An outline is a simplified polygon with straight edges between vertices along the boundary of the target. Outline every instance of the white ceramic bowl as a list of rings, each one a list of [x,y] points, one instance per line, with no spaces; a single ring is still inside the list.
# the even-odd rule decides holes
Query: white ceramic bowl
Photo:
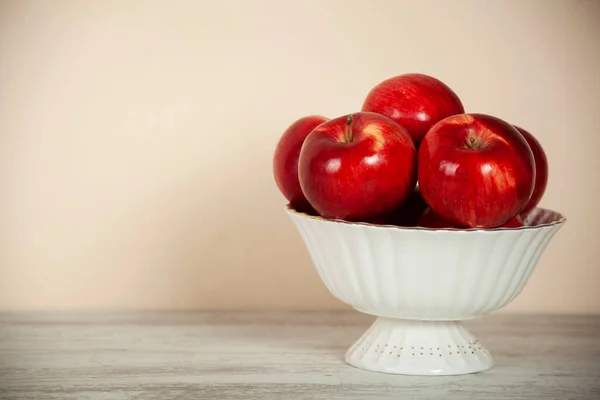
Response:
[[[335,297],[361,312],[379,317],[369,329],[346,353],[346,362],[357,367],[374,371],[403,374],[428,375],[450,375],[484,371],[492,366],[492,359],[489,353],[458,321],[482,316],[508,304],[519,294],[528,280],[540,256],[553,236],[566,221],[562,215],[554,211],[537,208],[530,212],[525,219],[526,226],[521,228],[473,229],[466,230],[387,226],[331,220],[304,214],[287,207],[286,211],[297,227],[324,284]]]

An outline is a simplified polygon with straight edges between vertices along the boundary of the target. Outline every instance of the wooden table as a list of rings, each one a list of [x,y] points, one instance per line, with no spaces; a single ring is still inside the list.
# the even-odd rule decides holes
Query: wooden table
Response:
[[[353,312],[312,313],[308,312],[225,313],[76,313],[0,314],[0,399],[7,399],[216,399],[287,399],[450,399],[600,399],[600,317],[572,316],[491,316],[465,324],[485,344],[495,357],[495,368],[484,373],[451,377],[421,377],[389,375],[358,370],[345,364],[342,357],[349,345],[366,329],[373,318]]]

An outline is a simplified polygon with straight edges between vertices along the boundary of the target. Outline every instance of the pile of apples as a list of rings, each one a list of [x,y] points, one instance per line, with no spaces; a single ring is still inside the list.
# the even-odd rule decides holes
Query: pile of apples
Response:
[[[307,116],[296,121],[285,130],[276,147],[273,162],[274,175],[277,186],[295,210],[326,218],[390,225],[436,228],[508,228],[524,226],[523,216],[538,204],[545,191],[548,177],[548,165],[546,155],[538,140],[526,130],[490,115],[465,112],[462,102],[448,86],[436,78],[422,74],[412,73],[397,76],[381,82],[368,93],[361,111],[332,119],[321,116]]]

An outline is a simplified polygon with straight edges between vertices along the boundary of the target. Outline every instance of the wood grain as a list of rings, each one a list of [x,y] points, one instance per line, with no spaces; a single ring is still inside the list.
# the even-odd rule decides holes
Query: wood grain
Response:
[[[262,313],[209,312],[205,313],[21,313],[0,315],[0,399],[254,399],[382,399],[395,398],[418,399],[600,399],[600,316],[493,316],[467,322],[467,326],[494,355],[495,368],[480,374],[451,377],[422,377],[398,376],[362,371],[344,364],[343,355],[347,348],[368,326],[374,318],[352,312],[268,312]]]

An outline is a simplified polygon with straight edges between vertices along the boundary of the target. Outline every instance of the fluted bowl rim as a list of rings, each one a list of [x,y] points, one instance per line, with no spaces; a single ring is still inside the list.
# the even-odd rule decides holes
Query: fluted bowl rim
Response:
[[[461,234],[489,234],[495,232],[516,232],[528,230],[536,230],[566,223],[567,219],[562,213],[551,209],[537,207],[529,211],[527,215],[534,212],[538,214],[548,214],[552,216],[551,222],[538,223],[531,225],[527,225],[520,227],[474,228],[432,228],[417,226],[402,226],[387,224],[378,224],[366,222],[350,221],[339,219],[326,218],[319,215],[313,215],[294,209],[289,203],[285,207],[285,211],[290,214],[294,214],[303,218],[315,220],[326,223],[341,224],[352,226],[365,227],[371,229],[387,229],[405,231],[414,231],[450,234],[454,235]],[[527,221],[527,216],[523,217]]]

